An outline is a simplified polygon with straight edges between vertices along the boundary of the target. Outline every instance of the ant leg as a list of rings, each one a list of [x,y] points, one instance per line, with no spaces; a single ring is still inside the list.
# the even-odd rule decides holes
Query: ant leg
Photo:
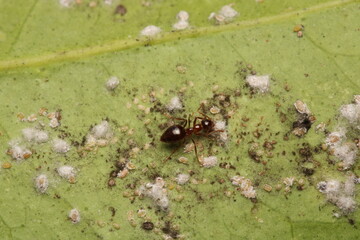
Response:
[[[213,130],[213,131],[206,133],[201,133],[203,132],[197,133],[193,133],[197,136],[200,136],[205,137],[209,139],[214,140],[216,139],[216,136],[212,135],[212,133],[220,132],[224,132],[224,130]]]
[[[226,130],[214,130],[207,133],[207,135],[208,135],[218,132],[223,132]]]
[[[194,121],[193,122],[193,128],[195,126],[198,119],[202,120],[206,118],[200,117],[195,117]]]
[[[211,138],[215,138],[215,136],[211,134],[216,133],[226,132],[224,131],[226,130],[214,130],[209,132],[208,132],[204,134],[199,134],[202,136],[206,137],[210,139]]]
[[[198,156],[196,144],[194,140],[192,139],[191,139],[194,145],[194,149],[195,151],[196,157],[199,163],[201,163],[199,157]]]
[[[172,152],[172,153],[163,161],[166,162],[171,159],[172,155],[180,149],[184,142],[183,141],[180,145],[179,143],[179,146],[175,148]]]
[[[200,109],[204,107],[205,106],[204,103],[201,103],[200,107],[198,108],[197,112],[203,116],[207,119],[211,119],[211,118],[202,112],[200,112]]]
[[[188,117],[188,128],[190,128],[190,114]],[[192,115],[191,114],[191,116],[192,116]]]
[[[164,116],[170,119],[175,120],[183,121],[185,123],[183,124],[185,128],[186,124],[187,126],[188,120],[184,118],[177,118],[169,115],[165,113],[163,113]]]

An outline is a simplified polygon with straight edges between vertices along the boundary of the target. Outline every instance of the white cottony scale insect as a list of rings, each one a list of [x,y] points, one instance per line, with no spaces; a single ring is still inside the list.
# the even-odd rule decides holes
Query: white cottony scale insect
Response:
[[[140,187],[139,192],[143,195],[152,199],[157,206],[162,210],[165,211],[168,209],[169,205],[169,200],[167,196],[167,192],[165,187],[164,189],[165,184],[164,180],[162,178],[158,177],[157,179],[156,177],[155,183],[148,183]]]
[[[208,18],[210,20],[214,19],[215,21],[215,23],[220,24],[231,22],[239,13],[235,10],[232,8],[233,4],[228,4],[230,5],[226,5],[221,8],[218,13],[212,12]]]
[[[182,108],[183,106],[181,101],[179,97],[177,96],[173,97],[170,101],[171,102],[167,105],[167,109],[170,111],[183,109]]]
[[[189,27],[189,21],[188,23],[189,16],[188,12],[184,11],[180,11],[177,15],[176,17],[178,20],[178,22],[173,25],[173,29],[176,30],[183,30]]]
[[[111,91],[115,90],[115,88],[119,85],[120,81],[119,80],[116,76],[113,76],[111,77],[107,80],[106,85],[107,90]]]
[[[45,193],[47,191],[49,184],[49,182],[47,176],[44,174],[40,174],[42,175],[37,176],[35,180],[35,186],[36,190],[40,193]]]
[[[79,210],[75,209],[74,209],[70,210],[68,217],[69,217],[69,218],[72,222],[73,223],[75,224],[80,222],[81,219]]]
[[[233,185],[238,186],[241,193],[241,194],[247,198],[256,198],[256,192],[253,187],[251,180],[241,176],[236,175],[230,179]]]
[[[190,175],[186,174],[178,174],[176,178],[177,183],[180,185],[186,184],[189,180],[190,179]]]
[[[341,183],[340,181],[332,179],[333,180],[319,182],[317,185],[318,190],[322,193],[326,194],[327,201],[337,206],[341,210],[342,214],[347,215],[351,213],[355,210],[356,206],[356,202],[354,198],[355,192],[355,178],[353,174],[346,179],[345,183]]]
[[[202,158],[199,159],[202,166],[206,168],[210,168],[216,166],[217,164],[217,157],[215,156],[211,156]]]
[[[61,139],[54,139],[52,142],[53,146],[51,147],[53,147],[53,151],[57,153],[65,153],[69,151],[70,149],[70,145],[65,141]]]
[[[44,143],[48,141],[49,137],[47,132],[43,131],[33,128],[26,128],[22,130],[22,132],[23,136],[26,141],[36,143]]]
[[[152,37],[160,33],[161,32],[161,28],[158,27],[153,25],[150,25],[146,27],[139,33],[143,36],[150,37]]]
[[[270,76],[268,75],[259,76],[255,75],[250,75],[246,77],[246,81],[249,85],[252,88],[262,93],[265,93],[269,91],[270,89]]]

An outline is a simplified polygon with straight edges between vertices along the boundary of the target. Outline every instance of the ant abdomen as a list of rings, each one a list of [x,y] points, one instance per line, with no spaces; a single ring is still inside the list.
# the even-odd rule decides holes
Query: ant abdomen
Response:
[[[186,131],[184,127],[180,125],[174,125],[172,126],[171,126],[167,129],[165,131],[162,135],[160,139],[163,142],[176,142],[185,138],[186,134]]]

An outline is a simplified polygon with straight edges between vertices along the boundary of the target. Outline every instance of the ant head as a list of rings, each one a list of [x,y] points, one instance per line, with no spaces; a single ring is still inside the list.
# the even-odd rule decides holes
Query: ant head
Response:
[[[203,128],[205,131],[209,131],[213,129],[214,124],[212,120],[208,119],[203,119],[201,122],[201,124]]]

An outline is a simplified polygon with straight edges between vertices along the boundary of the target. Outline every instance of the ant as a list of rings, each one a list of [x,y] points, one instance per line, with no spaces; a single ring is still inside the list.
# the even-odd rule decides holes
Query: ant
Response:
[[[208,116],[201,112],[200,113],[200,109],[205,105],[201,104],[197,111],[204,117],[196,117],[194,118],[192,127],[190,127],[190,116],[188,119],[180,118],[175,118],[170,116],[166,116],[173,119],[180,120],[184,122],[182,125],[178,125],[178,124],[168,127],[162,135],[160,141],[167,143],[175,143],[185,139],[193,135],[200,136],[204,136],[208,137],[211,134],[215,132],[222,132],[223,130],[214,130],[215,125],[214,121]],[[197,152],[195,141],[191,139],[194,144],[195,153],[198,160],[200,162]],[[177,147],[166,160],[170,159],[173,154],[179,149]],[[200,124],[197,120],[201,120]],[[187,124],[189,126],[186,128]]]

